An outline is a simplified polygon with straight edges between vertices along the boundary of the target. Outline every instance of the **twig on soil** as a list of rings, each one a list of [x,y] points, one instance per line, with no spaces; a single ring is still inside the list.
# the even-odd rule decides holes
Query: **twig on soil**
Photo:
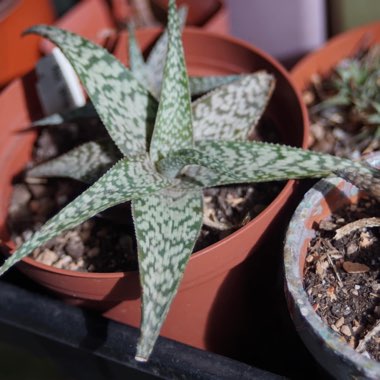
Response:
[[[344,286],[340,276],[334,263],[332,260],[330,255],[329,252],[326,252],[327,258],[329,262],[329,263],[333,269],[334,272],[338,281],[340,287],[343,288],[343,286]]]
[[[372,218],[365,218],[349,223],[342,227],[336,230],[336,233],[334,237],[335,240],[338,240],[349,234],[354,231],[363,228],[367,228],[380,227],[380,218],[374,217],[370,217]]]

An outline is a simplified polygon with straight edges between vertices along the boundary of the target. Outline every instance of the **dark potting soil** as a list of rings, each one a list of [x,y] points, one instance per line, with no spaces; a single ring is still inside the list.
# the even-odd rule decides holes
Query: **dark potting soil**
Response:
[[[318,74],[312,76],[310,86],[303,92],[303,98],[308,108],[311,123],[309,141],[309,148],[313,150],[353,159],[357,159],[364,155],[380,150],[380,105],[379,101],[380,85],[379,79],[380,65],[380,44],[371,48],[360,46],[355,54],[348,59],[341,61],[329,74],[322,76]],[[346,80],[341,79],[344,77],[351,78]],[[339,100],[337,94],[341,94]]]
[[[333,330],[347,341],[350,346],[366,356],[379,361],[380,357],[380,217],[380,202],[363,196],[358,203],[344,207],[335,213],[327,220],[322,220],[316,228],[316,235],[310,244],[306,258],[304,277],[304,287],[315,310],[324,322]]]
[[[136,245],[129,204],[114,207],[112,212],[107,212],[101,217],[95,217],[75,228],[71,229],[48,242],[43,246],[33,251],[31,255],[35,260],[63,269],[93,272],[111,272],[137,270],[137,260]],[[284,181],[275,183],[219,187],[205,190],[204,199],[205,223],[195,247],[194,251],[202,249],[222,239],[246,224],[262,211],[278,194],[284,186]],[[30,237],[32,233],[40,228],[46,221],[85,189],[84,184],[68,179],[37,179],[21,177],[16,181],[9,211],[8,224],[11,238],[18,245]],[[79,144],[104,135],[104,127],[96,120],[87,120],[85,125],[74,124],[57,126],[42,129],[36,141],[31,162],[26,166],[28,168],[65,152]],[[254,139],[278,142],[278,134],[273,124],[268,120],[264,120],[258,127]]]

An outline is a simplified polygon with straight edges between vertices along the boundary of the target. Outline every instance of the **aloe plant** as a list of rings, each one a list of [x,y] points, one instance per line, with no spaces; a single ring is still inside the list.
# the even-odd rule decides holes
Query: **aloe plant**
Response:
[[[130,69],[136,79],[158,100],[160,95],[165,61],[168,44],[168,33],[167,28],[162,34],[152,48],[148,56],[146,61],[145,61],[135,36],[135,30],[133,22],[128,25],[128,50]],[[85,105],[76,109],[69,110],[51,115],[31,123],[35,127],[48,126],[71,122],[84,118],[97,117],[97,112],[91,102]],[[190,76],[189,81],[190,91],[192,96],[198,96],[206,93],[220,86],[234,81],[240,79],[243,75],[204,76]],[[187,7],[183,6],[178,10],[178,16],[181,29],[184,27],[187,14]]]
[[[179,25],[175,8],[175,0],[169,0],[168,46],[161,93],[159,103],[136,79],[133,74],[105,50],[74,34],[49,26],[33,26],[28,32],[46,37],[60,47],[77,72],[97,112],[112,140],[88,143],[67,154],[58,162],[57,173],[88,181],[92,185],[64,208],[12,254],[0,269],[0,275],[36,248],[60,233],[115,205],[131,201],[138,248],[139,271],[142,290],[142,314],[141,333],[137,347],[136,359],[142,361],[148,359],[179,286],[202,225],[202,190],[207,187],[221,185],[281,180],[291,178],[317,177],[326,176],[338,171],[364,188],[380,193],[380,176],[378,171],[361,163],[285,146],[247,141],[247,137],[264,109],[273,85],[273,78],[266,73],[251,74],[215,90],[191,104],[188,75],[186,71]],[[75,163],[76,174],[67,170]]]

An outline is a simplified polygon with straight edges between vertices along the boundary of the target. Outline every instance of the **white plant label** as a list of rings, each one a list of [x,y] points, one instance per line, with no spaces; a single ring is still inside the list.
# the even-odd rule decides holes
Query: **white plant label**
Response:
[[[83,106],[86,102],[85,95],[79,80],[71,65],[59,48],[55,47],[50,54],[44,57],[37,63],[36,70],[38,79],[37,84],[37,90],[44,113],[48,115]]]

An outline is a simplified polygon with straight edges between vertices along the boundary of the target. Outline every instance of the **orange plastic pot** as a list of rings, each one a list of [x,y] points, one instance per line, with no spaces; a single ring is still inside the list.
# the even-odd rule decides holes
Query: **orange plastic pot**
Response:
[[[55,23],[56,26],[61,28],[78,34],[90,40],[99,43],[103,43],[104,39],[115,27],[114,21],[107,3],[106,0],[82,0]],[[41,50],[45,53],[49,53],[54,46],[47,40],[43,40],[41,44]]]
[[[291,71],[291,76],[298,90],[302,91],[308,87],[314,74],[328,74],[339,62],[345,58],[353,55],[362,44],[369,43],[371,46],[380,42],[380,22],[376,22],[368,25],[353,29],[347,32],[341,34],[333,38],[321,48],[310,54],[298,62]]]
[[[177,2],[178,6],[185,5],[188,7],[188,13],[186,23],[187,26],[201,27],[205,30],[220,33],[228,33],[229,29],[228,24],[228,13],[224,0],[178,0]],[[158,20],[162,23],[166,24],[166,19],[168,7],[168,0],[150,0],[153,13]]]
[[[245,320],[247,306],[253,302],[254,296],[245,286],[250,274],[244,261],[255,252],[268,234],[272,232],[277,219],[286,207],[295,187],[295,181],[288,181],[282,191],[266,209],[247,225],[221,241],[192,255],[178,293],[174,301],[162,330],[162,335],[200,348],[225,353],[239,346],[239,339],[245,336],[249,321]],[[306,112],[284,68],[271,57],[248,44],[229,37],[208,33],[198,29],[185,29],[183,37],[187,65],[191,75],[225,74],[251,72],[264,69],[276,76],[277,86],[265,115],[273,120],[285,143],[297,146],[305,146],[307,133]],[[73,303],[78,305],[100,309],[104,316],[137,327],[140,321],[140,290],[137,272],[100,274],[96,273],[83,273],[57,269],[38,263],[30,258],[25,258],[19,268],[31,278]],[[0,191],[0,205],[1,239],[12,246],[6,234],[5,221],[12,188],[12,179],[25,165],[29,159],[35,135],[31,133],[17,133],[39,114],[38,108],[31,104],[36,100],[30,87],[34,84],[25,78],[16,81],[0,95],[0,108],[7,111],[1,113],[2,124],[7,130],[1,130],[0,169],[2,176]],[[144,50],[149,49],[161,31],[155,30],[138,31],[137,36]],[[116,53],[122,61],[126,61],[126,35],[122,34]]]
[[[4,85],[12,79],[21,75],[32,69],[37,60],[40,56],[38,45],[40,39],[37,37],[26,39],[21,37],[21,33],[26,29],[35,24],[40,23],[51,24],[54,20],[54,14],[50,0],[39,0],[36,7],[36,2],[28,0],[2,0],[0,4],[0,86]]]

